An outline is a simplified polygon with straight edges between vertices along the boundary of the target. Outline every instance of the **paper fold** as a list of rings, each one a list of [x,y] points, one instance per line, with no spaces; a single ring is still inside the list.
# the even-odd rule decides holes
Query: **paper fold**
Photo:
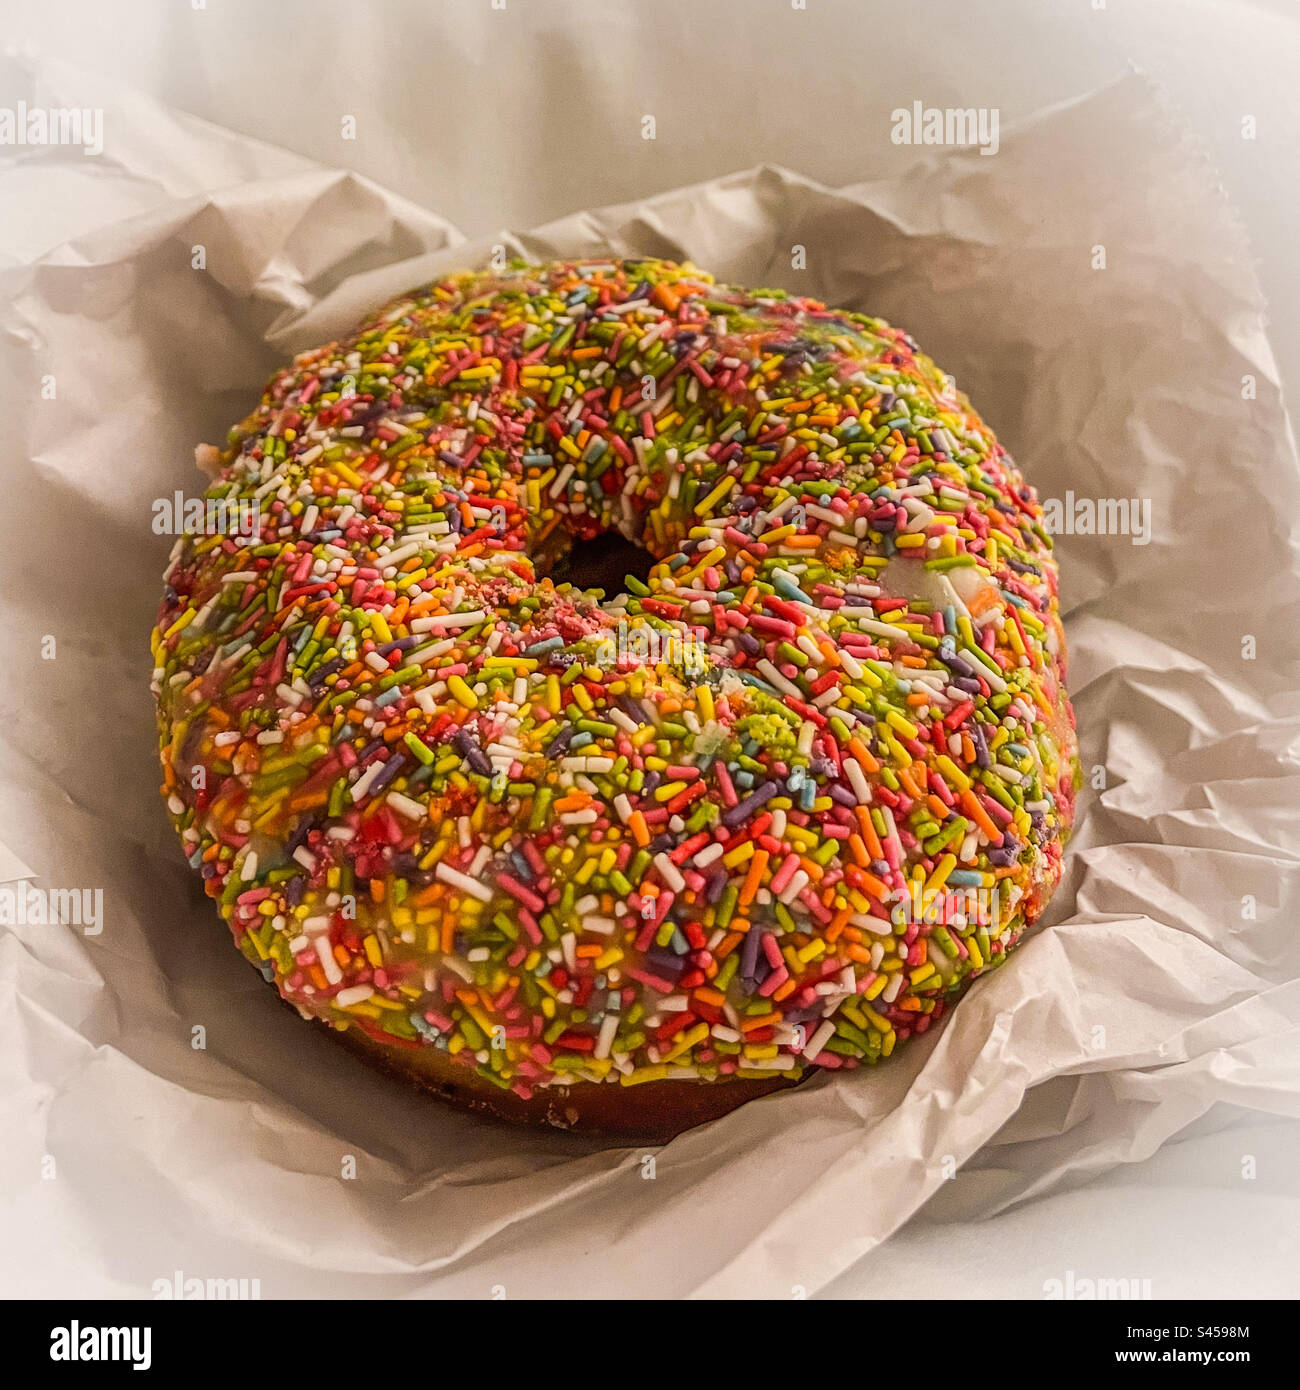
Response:
[[[1234,217],[1148,83],[1136,76],[1004,132],[999,154],[929,157],[900,180],[835,190],[767,166],[632,204],[580,213],[494,243],[530,256],[624,253],[688,257],[723,279],[780,286],[899,322],[960,382],[1044,497],[1147,499],[1151,536],[1065,534],[1057,539],[1086,786],[1064,881],[1042,930],[935,1029],[884,1064],[760,1101],[651,1155],[563,1135],[516,1131],[444,1110],[374,1075],[288,1012],[240,958],[182,861],[158,801],[147,640],[170,539],[150,532],[153,499],[201,489],[192,447],[223,437],[285,355],[341,332],[389,295],[492,253],[441,219],[368,183],[149,107],[118,111],[127,161],[91,190],[78,171],[50,174],[102,208],[78,207],[72,237],[53,251],[0,260],[9,502],[3,510],[0,683],[11,717],[0,737],[2,871],[104,889],[105,930],[93,938],[55,927],[11,927],[0,938],[8,1294],[144,1295],[173,1273],[260,1278],[263,1296],[599,1296],[795,1296],[817,1293],[921,1209],[976,1220],[1142,1157],[1216,1106],[1278,1117],[1300,1115],[1300,997],[1297,642],[1299,473],[1248,251]]]

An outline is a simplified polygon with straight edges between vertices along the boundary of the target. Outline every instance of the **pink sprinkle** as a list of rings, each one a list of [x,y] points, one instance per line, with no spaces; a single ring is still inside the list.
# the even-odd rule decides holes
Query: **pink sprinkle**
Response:
[[[512,876],[503,872],[498,874],[498,883],[518,901],[522,903],[535,914],[544,912],[546,906],[545,901]]]

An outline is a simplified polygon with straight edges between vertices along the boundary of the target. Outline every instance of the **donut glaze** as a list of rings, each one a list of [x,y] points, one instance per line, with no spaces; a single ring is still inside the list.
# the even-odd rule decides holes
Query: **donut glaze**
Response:
[[[725,287],[687,263],[602,260],[461,273],[401,297],[344,340],[298,356],[220,451],[201,445],[199,462],[216,476],[207,498],[247,524],[177,540],[153,644],[164,796],[185,850],[245,954],[301,1013],[343,1031],[364,1056],[459,1101],[523,1119],[667,1134],[816,1070],[872,1064],[929,1027],[972,978],[1001,964],[1056,886],[1078,775],[1054,565],[1038,502],[1011,459],[954,384],[897,328],[780,291]],[[647,551],[648,576],[611,599],[563,581],[609,532]]]

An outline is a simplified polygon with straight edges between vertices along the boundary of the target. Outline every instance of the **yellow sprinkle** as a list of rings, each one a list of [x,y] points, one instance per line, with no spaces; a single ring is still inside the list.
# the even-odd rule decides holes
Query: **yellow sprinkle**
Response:
[[[163,635],[164,641],[183,629],[196,617],[196,610],[190,606],[166,631]]]
[[[723,863],[729,868],[733,868],[751,858],[755,851],[755,844],[751,841],[747,841],[736,849],[723,856]]]
[[[948,782],[958,790],[963,792],[969,789],[971,785],[970,780],[952,760],[946,755],[941,755],[936,758],[936,766]]]
[[[898,711],[891,709],[886,713],[886,721],[892,727],[909,739],[915,739],[918,732],[917,728]]]
[[[478,701],[473,691],[459,675],[453,675],[448,678],[447,685],[449,691],[459,704],[468,709],[474,709],[478,707]]]
[[[885,1018],[869,1008],[864,1007],[863,1012],[873,1028],[884,1034],[891,1034],[893,1030],[892,1026]]]
[[[696,503],[694,510],[695,515],[703,517],[709,515],[717,502],[721,501],[736,483],[736,477],[729,475],[721,480],[709,493]]]
[[[635,1069],[629,1073],[625,1073],[620,1076],[620,1084],[624,1086],[630,1086],[652,1081],[662,1080],[668,1076],[669,1068],[665,1065],[655,1065]]]
[[[710,1026],[707,1022],[702,1022],[687,1030],[664,1057],[664,1062],[670,1062],[709,1036]]]

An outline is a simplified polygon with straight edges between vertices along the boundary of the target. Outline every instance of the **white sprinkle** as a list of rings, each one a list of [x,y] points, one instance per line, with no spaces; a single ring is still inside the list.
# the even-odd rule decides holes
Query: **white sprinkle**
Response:
[[[598,756],[578,756],[564,757],[561,761],[561,768],[578,772],[597,773],[605,773],[612,770],[615,760],[611,758]]]
[[[756,669],[766,681],[782,693],[802,702],[804,697],[802,692],[791,682],[778,672],[769,660],[764,659],[756,663]]]
[[[550,487],[548,495],[552,498],[558,498],[563,491],[569,479],[575,470],[574,462],[568,462],[563,466]]]
[[[376,563],[382,566],[398,567],[405,560],[417,554],[421,548],[418,542],[411,542],[386,553],[379,552]]]
[[[808,883],[808,876],[805,870],[799,869],[792,876],[789,882],[779,896],[779,901],[786,906],[792,904]]]
[[[484,885],[443,863],[439,863],[435,869],[435,877],[486,903],[491,901],[492,891]]]
[[[835,1025],[827,1019],[809,1039],[802,1050],[802,1055],[812,1058],[818,1055],[835,1034]]]
[[[398,792],[390,792],[386,799],[386,804],[410,821],[418,823],[425,818],[425,807],[413,800]]]
[[[685,881],[676,866],[668,856],[666,852],[661,852],[655,856],[653,862],[660,872],[669,888],[675,893],[682,891],[686,886]]]
[[[609,1055],[619,1022],[619,1015],[609,1012],[602,1021],[596,1045],[592,1055],[600,1060]]]
[[[324,938],[319,940],[316,944],[316,954],[329,985],[337,984],[343,977],[342,972],[336,959],[328,939]]]
[[[350,795],[354,804],[358,803],[368,795],[370,785],[385,765],[384,761],[377,761],[370,765],[350,788]]]
[[[843,766],[859,804],[866,804],[870,802],[871,796],[870,788],[862,769],[856,759],[846,757],[843,761]]]
[[[412,631],[419,632],[429,631],[439,627],[448,628],[459,628],[473,626],[486,620],[488,614],[482,610],[475,610],[470,612],[444,614],[439,616],[414,619],[410,624]]]

